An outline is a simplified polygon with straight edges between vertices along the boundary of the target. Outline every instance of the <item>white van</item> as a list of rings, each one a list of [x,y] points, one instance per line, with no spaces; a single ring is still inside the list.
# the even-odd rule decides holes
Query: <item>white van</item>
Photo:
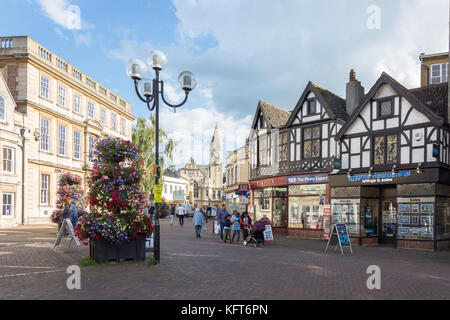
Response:
[[[191,205],[186,203],[184,203],[180,204],[184,207],[185,211],[185,217],[193,217],[194,211],[193,213],[193,209]]]

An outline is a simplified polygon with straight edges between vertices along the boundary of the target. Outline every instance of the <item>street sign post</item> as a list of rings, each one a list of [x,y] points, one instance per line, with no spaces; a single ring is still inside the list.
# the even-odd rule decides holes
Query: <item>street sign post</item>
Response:
[[[162,185],[155,185],[154,188],[154,199],[155,203],[162,203]]]

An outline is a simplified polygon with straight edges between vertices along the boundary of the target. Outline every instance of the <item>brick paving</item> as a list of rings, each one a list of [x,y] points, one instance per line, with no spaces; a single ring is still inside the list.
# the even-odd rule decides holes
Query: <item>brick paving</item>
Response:
[[[199,239],[195,238],[191,219],[187,219],[183,228],[178,226],[170,227],[166,218],[161,223],[161,265],[149,267],[143,263],[112,263],[81,268],[81,290],[67,290],[65,269],[89,254],[87,247],[78,248],[74,245],[68,250],[68,240],[64,239],[61,247],[54,251],[52,247],[56,232],[56,226],[32,226],[0,230],[0,299],[224,299],[228,300],[251,299],[450,299],[450,251],[433,252],[374,247],[353,247],[354,254],[343,256],[333,252],[324,254],[325,242],[317,240],[301,240],[276,236],[276,243],[260,248],[246,247],[236,244],[223,244],[216,235],[208,234]],[[370,265],[378,265],[381,269],[381,290],[369,290],[366,286],[366,268]]]

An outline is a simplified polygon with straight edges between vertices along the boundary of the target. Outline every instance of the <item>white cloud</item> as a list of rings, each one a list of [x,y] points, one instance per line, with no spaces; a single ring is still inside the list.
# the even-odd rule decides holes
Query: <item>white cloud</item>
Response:
[[[66,0],[37,0],[45,14],[57,24],[67,29],[72,30],[77,30],[81,29],[81,18],[78,6],[72,5]]]
[[[92,39],[92,34],[86,31],[94,28],[96,26],[82,19],[82,15],[80,7],[71,3],[67,0],[36,0],[47,17],[51,19],[56,24],[65,29],[73,32],[74,38],[77,46],[90,44]],[[57,35],[64,38],[62,30],[59,28],[54,28]]]
[[[384,70],[407,87],[416,87],[419,83],[419,54],[448,51],[448,0],[403,0],[393,1],[371,0],[342,0],[338,1],[290,0],[283,1],[263,0],[172,0],[179,23],[177,27],[177,41],[171,45],[159,46],[153,41],[140,42],[123,40],[120,45],[109,53],[110,58],[126,61],[135,56],[145,59],[150,51],[157,48],[165,52],[170,60],[162,75],[165,81],[176,78],[179,71],[190,70],[196,74],[199,85],[192,93],[188,104],[175,114],[165,112],[163,118],[165,129],[179,140],[176,163],[180,165],[187,161],[191,155],[202,155],[200,162],[208,162],[208,145],[216,120],[220,127],[232,134],[225,134],[227,142],[238,136],[239,142],[232,146],[224,146],[224,150],[231,150],[241,146],[248,135],[251,122],[258,100],[263,100],[288,110],[292,110],[309,80],[313,81],[340,95],[344,95],[350,69],[354,68],[367,92]],[[367,29],[367,9],[372,4],[381,8],[381,30],[371,30]],[[182,93],[174,82],[168,82],[174,87],[165,92],[178,102]],[[192,105],[200,106],[195,109],[187,109]]]

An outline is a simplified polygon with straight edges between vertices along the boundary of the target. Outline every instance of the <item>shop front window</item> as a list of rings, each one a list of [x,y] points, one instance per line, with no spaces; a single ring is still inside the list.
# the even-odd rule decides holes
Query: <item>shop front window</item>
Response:
[[[332,200],[332,224],[346,224],[350,235],[360,235],[360,204],[359,200]]]
[[[397,239],[433,240],[433,236],[434,232],[433,227],[434,223],[433,219],[435,211],[435,205],[432,198],[423,198],[423,201],[430,201],[429,203],[416,201],[412,202],[407,202],[408,199],[400,199],[398,206],[398,218],[397,220],[398,228]]]
[[[273,219],[272,223],[274,227],[286,227],[287,225],[286,221],[287,217],[286,212],[286,205],[287,199],[285,198],[274,198],[273,207]]]
[[[360,223],[361,229],[361,236],[374,236],[378,235],[378,224],[379,216],[378,218],[379,206],[379,199],[361,199],[361,225]]]
[[[326,184],[312,184],[310,185],[297,185],[289,187],[289,228],[316,229],[323,229],[325,200],[326,196]]]
[[[272,221],[272,198],[270,197],[265,197],[267,198],[262,198],[254,199],[255,217],[254,221],[256,222],[264,217],[266,217],[270,220]]]

